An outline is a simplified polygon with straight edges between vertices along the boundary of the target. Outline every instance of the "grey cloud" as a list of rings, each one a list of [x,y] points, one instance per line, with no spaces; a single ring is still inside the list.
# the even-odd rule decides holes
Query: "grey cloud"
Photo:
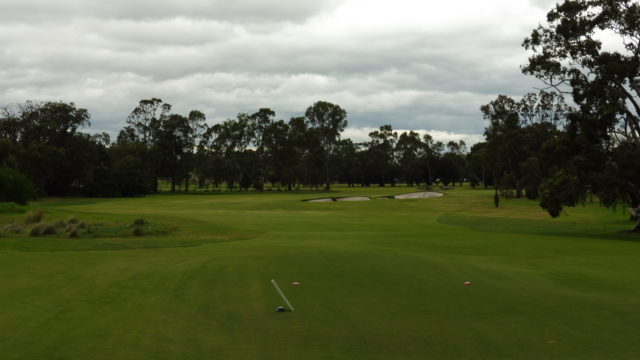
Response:
[[[301,115],[307,106],[318,100],[333,101],[349,111],[349,123],[357,128],[374,127],[389,123],[395,128],[449,131],[479,135],[485,125],[477,108],[501,93],[518,96],[527,91],[535,81],[521,75],[518,66],[526,60],[526,52],[518,46],[534,24],[518,24],[517,31],[505,31],[499,27],[488,27],[486,23],[461,25],[459,29],[443,31],[389,28],[383,31],[326,35],[313,26],[319,26],[313,16],[331,8],[335,2],[265,1],[232,3],[220,2],[168,2],[153,6],[144,1],[100,3],[62,0],[58,2],[5,2],[0,20],[14,15],[12,21],[0,23],[0,104],[36,99],[73,101],[90,110],[93,116],[92,130],[116,132],[123,126],[127,115],[141,98],[159,97],[174,105],[174,111],[184,113],[194,108],[204,111],[212,122],[235,116],[239,112],[252,112],[261,107],[272,107],[282,119]],[[54,12],[46,22],[20,20],[43,15],[48,10]],[[30,6],[42,6],[35,14],[23,13]]]
[[[202,19],[215,19],[229,21],[265,21],[282,20],[298,22],[314,15],[338,2],[331,0],[301,1],[295,0],[192,0],[188,1],[174,0],[165,0],[161,1],[151,0],[117,0],[103,1],[81,0],[3,0],[0,20],[11,22],[20,21],[65,22],[72,18],[81,17],[143,20],[182,17]]]

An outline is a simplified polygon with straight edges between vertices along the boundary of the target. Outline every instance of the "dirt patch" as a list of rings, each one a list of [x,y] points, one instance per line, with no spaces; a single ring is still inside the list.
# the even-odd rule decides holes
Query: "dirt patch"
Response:
[[[442,193],[434,192],[417,192],[413,193],[403,194],[393,196],[394,199],[421,199],[436,198],[441,197],[444,195]]]

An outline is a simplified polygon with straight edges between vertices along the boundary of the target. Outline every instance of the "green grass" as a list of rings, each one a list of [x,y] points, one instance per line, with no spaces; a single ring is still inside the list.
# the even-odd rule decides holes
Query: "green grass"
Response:
[[[307,203],[300,200],[323,196],[316,193],[216,193],[212,195],[166,194],[130,199],[45,199],[30,205],[29,210],[44,210],[44,222],[75,217],[102,229],[73,239],[61,234],[30,239],[27,232],[0,236],[0,354],[2,359],[475,359],[635,359],[639,357],[640,289],[637,278],[640,273],[640,236],[622,231],[632,226],[621,211],[611,212],[594,204],[572,209],[558,219],[550,219],[533,201],[503,200],[499,209],[493,207],[492,192],[457,188],[436,199],[406,200],[377,199],[366,202]],[[366,195],[378,196],[415,191],[411,188],[340,188],[336,188],[330,196]],[[296,308],[296,313],[275,313],[274,308],[284,304],[271,286],[270,279],[275,278]],[[24,212],[0,213],[0,227],[21,221]],[[145,218],[145,236],[133,236],[132,223],[137,218]],[[292,281],[301,281],[302,287],[289,286]]]

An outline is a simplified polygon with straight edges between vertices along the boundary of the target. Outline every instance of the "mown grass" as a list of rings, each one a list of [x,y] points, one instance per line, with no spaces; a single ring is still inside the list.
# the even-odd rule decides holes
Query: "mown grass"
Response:
[[[631,226],[621,212],[611,212],[592,203],[569,211],[558,219],[550,219],[535,203],[522,200],[504,200],[500,209],[493,208],[491,192],[456,188],[439,199],[411,200],[376,199],[365,202],[306,203],[300,200],[316,197],[311,193],[216,193],[212,195],[160,195],[129,199],[47,199],[31,204],[30,209],[44,211],[44,221],[73,218],[102,225],[102,233],[74,238],[58,235],[31,238],[26,234],[5,234],[0,240],[0,272],[4,279],[0,291],[0,353],[3,359],[458,359],[470,358],[553,359],[637,359],[640,353],[637,331],[640,290],[636,284],[640,266],[640,237],[622,231]],[[413,191],[409,188],[373,188],[335,188],[330,196],[380,196]],[[275,313],[275,307],[283,304],[269,282],[275,277],[297,310],[292,313]],[[134,219],[144,219],[150,230],[138,237],[132,233]],[[0,225],[17,222],[23,214],[1,214]],[[290,287],[291,281],[301,281],[302,287]]]

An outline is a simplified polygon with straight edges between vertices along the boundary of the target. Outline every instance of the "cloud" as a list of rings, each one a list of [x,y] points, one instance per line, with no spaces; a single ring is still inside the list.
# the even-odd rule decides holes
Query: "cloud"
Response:
[[[485,126],[478,108],[500,94],[519,96],[531,89],[537,80],[522,75],[518,67],[526,61],[527,53],[519,46],[523,38],[542,20],[547,9],[542,1],[520,2],[501,0],[445,2],[352,0],[300,1],[165,1],[161,2],[116,0],[111,2],[68,0],[54,2],[31,0],[6,0],[0,15],[0,105],[29,99],[73,101],[91,111],[94,131],[118,132],[127,116],[140,99],[158,97],[173,105],[176,113],[197,109],[204,111],[210,122],[220,121],[242,112],[253,112],[262,107],[271,107],[282,118],[301,115],[316,100],[334,101],[348,111],[350,124],[355,128],[376,128],[384,123],[405,129],[429,129],[458,134],[480,134]]]
[[[143,20],[153,20],[180,17],[185,17],[197,19],[214,19],[228,21],[248,21],[257,22],[280,21],[302,21],[311,16],[331,8],[337,1],[329,0],[303,1],[291,0],[237,0],[233,1],[219,0],[192,0],[188,1],[172,0],[157,1],[153,0],[112,0],[108,1],[86,0],[59,0],[55,1],[43,0],[3,0],[2,10],[0,17],[3,21],[16,22],[41,21],[66,23],[69,19],[80,18]]]
[[[467,134],[433,130],[415,129],[407,130],[399,129],[395,129],[392,131],[397,132],[398,136],[405,132],[413,131],[419,134],[421,138],[428,133],[435,141],[439,141],[445,144],[450,141],[458,142],[463,140],[468,148],[479,142],[483,141],[483,136],[476,134]],[[355,143],[360,143],[370,141],[369,133],[378,130],[377,128],[367,127],[362,128],[350,127],[343,132],[341,137],[350,139]]]

